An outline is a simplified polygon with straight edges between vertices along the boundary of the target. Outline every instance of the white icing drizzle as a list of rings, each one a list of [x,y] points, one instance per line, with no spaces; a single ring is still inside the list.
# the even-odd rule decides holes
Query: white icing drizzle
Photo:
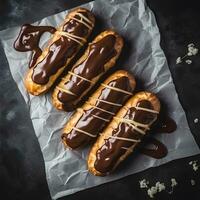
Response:
[[[82,18],[90,24],[93,25],[93,22],[89,20],[89,19],[80,13],[76,13],[76,15],[80,16]]]
[[[119,88],[114,87],[107,85],[103,83],[100,84],[105,87],[116,91],[130,95],[134,95],[130,92],[126,91]]]
[[[59,86],[56,86],[57,89],[65,93],[71,94],[72,95],[77,96],[77,95],[66,89]]]
[[[98,101],[112,105],[120,107],[123,105],[121,104],[119,104],[111,102],[104,100],[99,99],[94,97],[89,97],[92,99],[96,99],[94,100]]]
[[[73,34],[66,32],[62,31],[58,31],[58,29],[56,33],[60,35],[64,36],[76,42],[82,46],[84,45],[83,41],[84,42],[87,40],[85,38],[77,36]]]
[[[102,118],[93,114],[91,115],[94,116],[96,118],[100,119],[104,121],[109,122],[109,120]]]
[[[73,75],[81,79],[91,83],[94,84],[94,82],[83,77],[74,73],[70,71],[68,73],[71,75]]]
[[[147,130],[151,129],[150,128],[150,124],[142,124],[144,123],[137,122],[134,120],[132,120],[125,118],[113,117],[116,119],[120,120],[121,122],[130,123],[138,127],[141,127],[146,129]]]
[[[136,110],[140,110],[149,112],[157,114],[160,113],[158,111],[151,109],[140,107],[135,106],[135,107]]]
[[[86,103],[95,108],[107,113],[113,115],[115,115],[115,113],[111,112],[108,111],[98,107],[94,105],[91,105],[90,102],[86,101]]]
[[[96,135],[94,135],[82,130],[75,127],[72,127],[72,129],[73,129],[84,134],[94,138],[98,136]]]
[[[121,149],[123,149],[131,153],[132,151],[133,153],[133,150],[129,148],[125,147],[121,147]]]
[[[70,16],[70,19],[72,19],[78,22],[83,24],[84,25],[89,29],[91,30],[93,27],[93,22],[92,22],[86,17],[80,13],[76,13],[76,15],[78,15],[81,19],[80,20],[74,17]],[[84,18],[85,21],[83,21]]]
[[[142,140],[138,140],[127,138],[115,136],[110,136],[109,138],[117,139],[121,140],[128,141],[135,143],[138,143]]]
[[[154,122],[148,123],[150,124],[145,124],[134,121],[136,120],[125,119],[127,118],[112,117],[115,119],[120,121],[121,122],[125,123],[129,125],[134,129],[143,135],[147,134],[145,133],[147,132],[145,131],[150,129],[150,125]],[[140,128],[144,128],[144,130],[142,129]]]
[[[156,119],[152,121],[152,122],[148,124],[144,124],[136,121],[135,120],[131,120],[126,118],[121,118],[114,116],[116,117],[112,117],[115,119],[120,121],[121,122],[125,123],[129,125],[138,132],[142,134],[143,135],[147,134],[146,133],[146,130],[150,130],[150,127],[151,125]],[[158,114],[158,112],[154,110],[150,109],[148,109],[140,107],[134,107],[138,110],[145,110],[145,111],[153,113]]]

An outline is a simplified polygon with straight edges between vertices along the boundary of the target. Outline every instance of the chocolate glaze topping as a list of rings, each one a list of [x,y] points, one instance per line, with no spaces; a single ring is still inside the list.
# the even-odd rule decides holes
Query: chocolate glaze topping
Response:
[[[109,122],[107,122],[101,119],[94,117],[94,115],[95,115],[102,118],[106,120],[110,120],[112,117],[112,115],[96,108],[92,108],[89,110],[85,111],[85,112],[79,120],[75,126],[75,127],[94,135],[96,135],[100,133],[103,129]],[[64,134],[62,135],[62,139],[72,148],[76,148],[91,141],[93,138],[85,134],[79,132],[75,130],[73,130],[68,134]],[[128,99],[129,95],[120,93],[120,92],[106,88],[104,88],[101,93],[99,97],[99,99],[104,100],[115,103],[122,104]],[[133,92],[133,88],[131,88],[130,83],[128,78],[124,76],[110,82],[108,85],[111,86],[130,92]],[[116,106],[101,102],[98,101],[95,106],[96,106],[110,112],[116,113],[120,108],[119,106]]]
[[[49,51],[42,61],[37,64],[34,68],[32,76],[32,79],[35,83],[40,84],[46,84],[49,80],[50,77],[56,73],[61,68],[66,64],[67,60],[75,55],[79,49],[80,48],[80,44],[64,36],[61,36],[60,38],[50,45]],[[62,31],[81,37],[87,38],[89,34],[89,29],[84,25],[72,19],[71,19],[64,25]],[[75,18],[79,19],[80,17],[75,15]],[[86,13],[81,13],[84,15],[88,16],[87,15]]]
[[[122,140],[115,138],[109,138],[105,140],[105,142],[97,152],[96,155],[96,160],[94,164],[95,169],[102,173],[106,173],[112,171],[116,164],[118,159],[126,152],[126,148],[128,148],[132,146],[133,145],[137,145],[137,143]],[[136,108],[132,108],[127,111],[127,112],[124,118],[130,119],[143,124],[148,124],[155,120],[157,118],[157,114],[151,113],[146,111],[138,110],[134,109]],[[118,128],[114,129],[112,133],[112,136],[134,139],[134,140],[138,140],[142,139],[143,135],[132,128],[129,124],[121,122],[118,127]],[[146,100],[141,100],[136,106],[150,109],[154,109],[153,108],[150,102]]]
[[[21,28],[20,32],[17,38],[14,43],[14,47],[17,51],[24,52],[29,51],[33,51],[32,57],[29,64],[29,68],[33,67],[35,64],[39,56],[41,55],[42,51],[40,47],[39,46],[39,42],[42,35],[43,34],[46,32],[48,32],[52,34],[55,33],[56,29],[54,27],[48,26],[33,26],[29,24],[24,24]]]
[[[95,43],[92,43],[89,47],[89,51],[88,55],[84,61],[73,68],[72,71],[74,73],[89,80],[91,80],[97,76],[104,73],[105,71],[104,66],[110,59],[116,55],[115,45],[116,37],[113,35],[107,35],[107,36],[103,38],[99,41]],[[79,95],[84,93],[90,89],[92,85],[91,84],[91,83],[87,81],[72,75],[70,78],[70,80],[65,83],[65,87],[69,90],[74,94]],[[78,102],[76,102],[81,100],[82,99],[77,99],[77,96],[73,95],[63,92],[59,91],[58,95],[58,99],[63,103],[63,108],[68,111],[69,107],[75,107]]]

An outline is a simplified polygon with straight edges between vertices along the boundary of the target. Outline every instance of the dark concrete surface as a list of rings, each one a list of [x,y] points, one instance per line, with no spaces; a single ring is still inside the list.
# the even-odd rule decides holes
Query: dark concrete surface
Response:
[[[5,200],[45,200],[50,199],[49,193],[45,177],[44,164],[40,148],[29,118],[28,110],[22,97],[11,77],[6,59],[0,47],[0,140],[0,199]],[[185,54],[186,45],[191,42],[195,42],[200,48],[200,32],[199,19],[200,17],[199,6],[191,1],[186,2],[175,0],[162,1],[158,0],[148,0],[149,5],[155,13],[161,33],[162,40],[161,44],[166,54],[178,93],[181,102],[186,112],[188,120],[191,130],[195,137],[196,141],[200,144],[200,123],[194,124],[194,118],[200,118],[200,96],[199,92],[200,88],[200,76],[199,55],[192,65],[183,65],[180,67],[175,66],[175,61],[178,56]],[[120,200],[141,200],[149,199],[146,193],[139,189],[138,180],[145,178],[153,184],[157,181],[163,181],[169,184],[172,177],[176,178],[179,183],[172,195],[163,192],[156,196],[157,199],[168,200],[185,200],[189,199],[198,200],[200,195],[200,171],[195,173],[187,163],[191,160],[200,159],[199,155],[193,157],[174,161],[157,168],[153,168],[117,181],[109,183],[62,198],[70,200],[88,199],[105,200],[115,199]],[[52,14],[56,13],[88,1],[82,0],[0,0],[0,30],[25,23],[30,23]],[[191,178],[196,180],[196,186],[192,187],[190,183]]]

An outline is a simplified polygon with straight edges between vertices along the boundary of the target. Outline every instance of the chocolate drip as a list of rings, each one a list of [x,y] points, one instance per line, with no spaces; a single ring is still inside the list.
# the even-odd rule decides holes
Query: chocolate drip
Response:
[[[163,143],[156,139],[151,137],[150,138],[148,137],[143,141],[141,145],[140,152],[151,157],[158,159],[162,158],[166,156],[168,152],[167,148]],[[177,126],[175,121],[171,118],[165,114],[161,114],[159,117],[158,121],[154,124],[156,125],[151,129],[150,134],[158,133],[167,134],[172,133],[176,130]],[[153,145],[154,147],[153,149],[141,148],[145,145]]]
[[[160,159],[166,156],[168,152],[167,148],[163,143],[156,139],[152,137],[148,137],[147,139],[146,137],[146,141],[145,139],[141,145],[140,144],[141,148],[140,147],[139,152],[141,152],[141,153],[154,158],[159,159]],[[153,144],[153,148],[151,147],[141,147],[145,144],[152,146]]]
[[[44,85],[45,84],[49,81],[49,79],[52,75],[56,74],[58,70],[65,66],[66,63],[68,59],[73,57],[76,54],[80,47],[80,44],[64,36],[61,36],[60,38],[53,43],[51,45],[47,54],[42,61],[37,64],[34,68],[32,76],[32,79],[35,83]],[[62,31],[81,37],[87,38],[89,34],[89,29],[84,25],[72,19],[71,19],[63,26],[63,30]],[[75,18],[80,19],[78,18],[80,17],[75,15]],[[84,14],[86,13],[81,13]]]
[[[73,68],[72,71],[74,73],[89,80],[91,80],[99,75],[104,73],[105,71],[104,65],[113,57],[115,56],[117,52],[116,53],[115,47],[116,37],[113,35],[108,35],[99,41],[95,43],[92,43],[89,47],[89,52],[87,57],[84,61]],[[92,86],[91,83],[75,76],[71,76],[69,81],[65,82],[65,86],[68,90],[77,95],[78,96],[73,95],[63,92],[60,91],[58,94],[58,98],[63,104],[63,109],[64,107],[67,111],[69,107],[75,107],[78,102],[76,101],[81,101],[80,96],[82,94],[89,90]],[[77,99],[77,96],[80,98]]]
[[[152,132],[159,133],[170,133],[174,132],[177,128],[176,122],[173,119],[166,115],[162,115],[164,116],[159,117],[159,120],[158,121],[153,128],[151,132],[154,133]]]
[[[96,160],[94,164],[95,169],[102,173],[106,173],[111,171],[114,169],[115,165],[120,157],[127,151],[127,149],[134,145],[137,145],[137,143],[122,140],[115,138],[107,138],[109,139],[105,139],[105,143],[101,146],[101,148],[97,150],[96,156]],[[156,114],[141,110],[137,110],[134,108],[130,108],[124,117],[125,118],[144,124],[148,124],[155,120],[157,116]],[[114,129],[112,133],[112,136],[134,139],[134,140],[138,140],[142,139],[143,135],[135,130],[129,125],[123,122],[119,124],[118,128]],[[150,109],[154,109],[153,108],[150,101],[144,100],[140,101],[136,106]]]
[[[17,51],[24,52],[29,51],[33,51],[32,57],[29,64],[29,68],[33,67],[35,64],[39,56],[41,55],[42,51],[39,46],[39,42],[42,35],[46,32],[48,32],[52,34],[55,33],[56,29],[54,27],[48,26],[33,26],[29,24],[24,24],[21,28],[20,32],[17,38],[14,43],[14,47]]]
[[[92,108],[89,110],[85,111],[85,112],[79,120],[75,126],[75,127],[80,129],[91,134],[95,135],[99,134],[108,123],[108,122],[105,121],[101,119],[94,117],[94,115],[95,115],[106,120],[111,120],[112,116],[112,115],[96,108]],[[76,148],[91,141],[93,138],[87,135],[75,130],[73,130],[68,134],[63,134],[62,139],[72,148]],[[122,104],[128,99],[129,95],[120,93],[120,92],[112,90],[108,88],[104,88],[101,92],[99,99],[104,100],[115,103]],[[112,81],[107,85],[111,86],[116,87],[126,91],[132,92],[133,88],[131,88],[129,80],[127,77],[121,77],[117,79]],[[107,111],[115,113],[120,109],[120,108],[121,107],[112,105],[102,102],[98,102],[97,101],[96,106],[101,108]]]

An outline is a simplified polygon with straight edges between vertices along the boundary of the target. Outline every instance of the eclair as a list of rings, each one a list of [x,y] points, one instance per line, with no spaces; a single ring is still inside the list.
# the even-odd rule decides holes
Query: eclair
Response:
[[[92,141],[96,140],[97,137],[109,123],[113,117],[119,110],[124,104],[133,94],[136,84],[134,77],[128,72],[123,70],[119,70],[107,78],[101,85],[86,102],[82,107],[77,109],[77,110],[71,117],[63,129],[63,133],[61,137],[63,142],[64,146],[73,149],[78,148],[87,144]]]
[[[88,95],[88,93],[94,85],[105,72],[109,69],[114,66],[116,61],[120,54],[123,46],[123,39],[119,34],[112,30],[106,30],[98,35],[89,45],[82,57],[77,61],[70,71],[63,77],[61,81],[56,87],[53,93],[52,98],[53,104],[56,108],[60,110],[71,111],[78,107],[82,100],[82,98]]]
[[[66,17],[63,23],[55,32],[49,42],[48,46],[44,49],[34,65],[28,72],[24,80],[27,91],[33,95],[39,95],[48,91],[58,77],[69,64],[70,62],[78,52],[82,46],[86,43],[89,36],[94,27],[95,21],[94,15],[88,10],[84,8],[77,8],[70,12]]]
[[[125,106],[120,109],[116,116],[114,116],[112,120],[108,126],[104,130],[99,137],[91,149],[88,158],[88,168],[91,173],[98,176],[104,176],[110,174],[127,156],[133,152],[137,145],[141,142],[143,138],[156,120],[160,111],[160,103],[158,99],[155,94],[148,92],[139,92],[129,99],[125,105]]]

